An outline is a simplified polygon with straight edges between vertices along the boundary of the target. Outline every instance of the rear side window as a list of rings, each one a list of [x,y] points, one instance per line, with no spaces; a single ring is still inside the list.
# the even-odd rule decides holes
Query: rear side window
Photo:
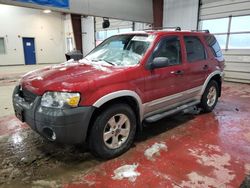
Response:
[[[218,42],[217,42],[216,38],[212,35],[207,35],[209,36],[205,36],[205,40],[212,51],[215,57],[219,57],[218,58],[223,56],[222,53],[221,49]]]
[[[193,62],[197,61],[204,60],[206,59],[206,55],[204,47],[199,38],[195,36],[185,36],[184,38],[186,49],[187,56],[188,62]]]

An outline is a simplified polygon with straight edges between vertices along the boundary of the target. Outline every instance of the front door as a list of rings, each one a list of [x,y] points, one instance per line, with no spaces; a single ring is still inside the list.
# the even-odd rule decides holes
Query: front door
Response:
[[[36,64],[36,60],[35,45],[34,38],[23,38],[23,44],[24,54],[25,64],[27,65],[31,65]]]
[[[168,66],[147,71],[145,77],[145,96],[147,101],[145,108],[145,114],[151,115],[149,114],[159,111],[163,111],[167,108],[171,108],[180,104],[180,101],[183,96],[182,92],[187,90],[186,76],[185,72],[186,67],[184,63],[183,64],[182,51],[180,37],[176,36],[167,36],[162,38],[156,47],[151,57],[150,58],[148,63],[153,62],[153,59],[157,57],[164,57],[168,58],[169,62]]]

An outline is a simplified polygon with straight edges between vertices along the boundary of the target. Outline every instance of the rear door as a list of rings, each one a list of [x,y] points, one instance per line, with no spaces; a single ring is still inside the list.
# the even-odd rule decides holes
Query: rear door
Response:
[[[191,35],[187,35],[182,39],[184,39],[185,49],[185,59],[187,66],[186,75],[187,73],[187,83],[189,87],[189,89],[197,88],[197,90],[203,85],[207,76],[209,72],[209,61],[207,53],[205,49],[204,41],[199,37],[197,36]]]

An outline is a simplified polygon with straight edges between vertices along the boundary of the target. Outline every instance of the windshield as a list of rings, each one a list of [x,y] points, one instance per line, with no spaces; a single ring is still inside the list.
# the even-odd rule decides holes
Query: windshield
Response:
[[[141,35],[135,34],[132,34],[128,35],[117,35],[109,38],[102,43],[98,46],[88,55],[85,58],[90,61],[97,62],[103,62],[107,63],[111,65],[122,66],[129,66],[138,64],[141,59],[150,45],[154,38],[154,35],[142,34]]]

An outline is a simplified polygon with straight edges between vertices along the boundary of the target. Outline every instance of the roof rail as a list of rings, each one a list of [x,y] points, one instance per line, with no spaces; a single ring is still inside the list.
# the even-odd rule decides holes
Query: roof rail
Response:
[[[209,30],[190,30],[193,32],[201,32],[210,33]]]
[[[181,27],[155,27],[148,29],[144,29],[144,31],[158,30],[170,29],[174,29],[176,31],[181,31]]]

